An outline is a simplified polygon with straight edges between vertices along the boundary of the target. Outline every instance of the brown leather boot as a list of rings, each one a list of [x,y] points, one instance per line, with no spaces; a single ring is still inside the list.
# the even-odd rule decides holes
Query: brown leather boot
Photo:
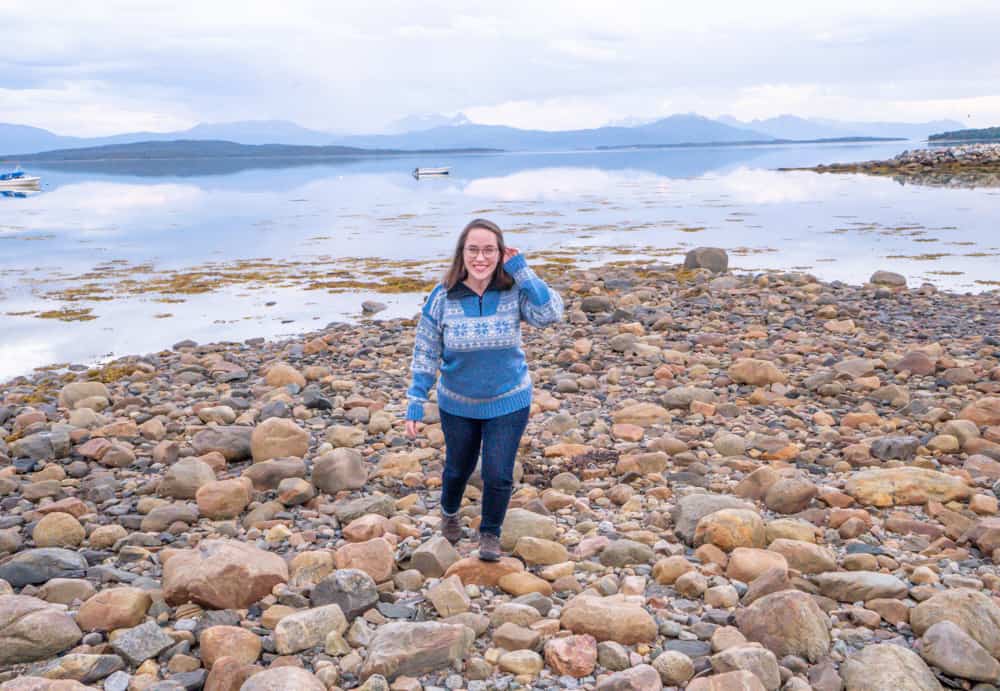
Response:
[[[478,556],[480,560],[488,562],[497,562],[501,557],[501,548],[499,536],[488,533],[479,533],[479,543]]]
[[[461,539],[463,532],[461,521],[458,513],[451,515],[446,514],[442,511],[441,533],[452,544],[456,543]]]

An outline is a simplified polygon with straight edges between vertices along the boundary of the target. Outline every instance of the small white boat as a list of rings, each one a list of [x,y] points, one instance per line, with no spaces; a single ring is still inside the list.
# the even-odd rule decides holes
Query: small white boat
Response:
[[[421,168],[419,167],[414,169],[412,174],[416,178],[427,176],[438,176],[449,175],[449,167],[427,167]]]
[[[35,189],[40,186],[40,178],[37,176],[30,176],[21,171],[16,171],[7,173],[0,173],[0,190],[10,190]]]

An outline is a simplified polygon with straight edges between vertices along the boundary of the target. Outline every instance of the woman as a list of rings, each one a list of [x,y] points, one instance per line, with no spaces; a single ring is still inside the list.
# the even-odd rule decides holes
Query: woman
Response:
[[[426,300],[417,329],[412,365],[413,380],[408,392],[406,432],[413,439],[439,369],[442,374],[437,389],[437,401],[446,447],[446,459],[442,477],[442,534],[453,544],[462,537],[462,525],[458,513],[464,492],[482,448],[481,472],[484,485],[479,541],[479,559],[496,562],[501,556],[500,533],[512,491],[515,456],[529,416],[532,385],[521,343],[520,320],[541,328],[562,319],[563,305],[561,297],[534,274],[516,248],[506,247],[500,227],[486,219],[475,219],[460,234],[451,264],[442,283],[435,287]]]

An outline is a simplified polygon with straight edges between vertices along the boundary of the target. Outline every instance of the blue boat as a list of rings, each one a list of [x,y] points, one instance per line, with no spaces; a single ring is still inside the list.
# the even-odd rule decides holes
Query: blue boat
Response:
[[[36,176],[31,176],[22,171],[18,170],[13,172],[0,173],[0,190],[33,189],[37,189],[40,185],[40,178]]]

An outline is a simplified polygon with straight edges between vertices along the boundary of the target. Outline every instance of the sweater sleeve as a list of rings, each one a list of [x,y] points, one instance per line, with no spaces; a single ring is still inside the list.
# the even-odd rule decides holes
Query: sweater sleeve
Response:
[[[408,402],[405,419],[419,421],[423,419],[423,405],[428,401],[428,393],[435,383],[440,365],[443,345],[442,332],[442,321],[444,301],[446,293],[442,285],[438,285],[431,293],[425,302],[417,328],[411,365],[412,382],[407,392]]]
[[[504,263],[504,270],[512,276],[520,291],[519,303],[521,318],[531,325],[537,327],[542,327],[559,322],[563,317],[563,302],[558,293],[547,286],[545,282],[538,277],[527,264],[523,255],[519,254]]]

